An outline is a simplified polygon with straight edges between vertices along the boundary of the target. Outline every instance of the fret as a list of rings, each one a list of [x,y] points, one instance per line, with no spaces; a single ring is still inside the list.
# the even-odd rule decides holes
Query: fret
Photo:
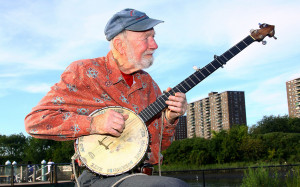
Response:
[[[168,98],[170,96],[166,96],[166,94],[168,94],[168,92],[161,96],[161,97],[164,101],[168,100]],[[165,98],[163,97],[167,97],[167,98]],[[170,95],[171,94],[169,94],[169,95]]]
[[[229,49],[228,51],[232,54],[230,55],[235,56],[235,54],[233,54]]]
[[[145,118],[146,118],[144,113],[145,111],[144,110],[140,112],[139,115],[145,122]]]
[[[210,75],[211,73],[206,67],[205,65],[204,69],[205,67],[205,71],[206,69],[209,73]]]
[[[213,64],[216,69],[217,69],[223,65],[221,63],[221,66],[218,64],[216,60],[214,60],[211,62],[212,66]]]
[[[185,81],[190,87],[191,88],[192,88],[196,85],[190,77],[189,75],[189,77],[185,79]]]
[[[148,110],[144,110],[145,112],[146,117],[148,117],[148,118],[152,115],[148,113]],[[146,107],[146,109],[147,109],[147,108]]]
[[[153,103],[150,105],[148,106],[151,106],[154,113],[156,114],[161,110],[156,107],[159,106],[157,103]]]
[[[234,47],[230,50],[232,51],[236,54],[238,54],[240,52],[237,47]]]
[[[196,84],[189,76],[188,78],[194,83],[192,84],[196,85]]]
[[[234,55],[232,57],[230,53],[226,52],[222,55],[227,59],[228,62]]]
[[[153,103],[149,106],[151,106],[155,114],[157,112],[157,108],[155,107],[155,103]]]
[[[141,114],[142,112],[137,115],[140,116],[145,123],[146,119],[144,116],[144,115]]]
[[[207,77],[200,71],[202,70],[198,71],[199,72],[202,74],[203,78]]]
[[[196,73],[192,74],[195,78],[196,76],[196,78],[199,82],[202,81],[198,78],[199,77],[194,74]],[[198,72],[198,71],[197,70],[197,72]]]
[[[163,103],[162,103],[158,98],[157,101],[158,101],[163,105],[165,104]]]
[[[217,59],[219,58],[214,59],[222,66],[224,65]]]
[[[221,56],[226,59],[226,62],[229,60],[223,55]]]
[[[186,91],[187,93],[187,91],[183,85],[182,88]],[[181,85],[181,84],[180,83],[180,85]]]
[[[245,48],[248,46],[246,45],[241,42],[236,45],[240,50],[246,49]]]
[[[237,45],[236,48],[239,49],[240,52],[241,50]]]
[[[198,70],[193,74],[196,76],[200,79],[200,82],[205,79],[205,76],[200,72],[202,71]]]
[[[151,111],[154,110],[150,107],[152,107],[152,105],[151,103],[148,107],[148,110],[151,114],[152,115],[154,116],[155,115],[155,111]]]
[[[219,56],[218,60],[220,60],[224,66],[226,63],[226,58],[224,62],[224,60],[222,60],[222,56]]]
[[[141,116],[144,121],[145,122],[149,120],[150,118],[151,120],[151,116],[149,116],[144,113],[144,115],[139,114],[139,116]],[[145,109],[144,108],[144,110],[145,110]]]
[[[214,67],[212,63],[210,63],[216,71],[217,68],[215,66]]]
[[[188,85],[189,88],[193,88],[189,85],[191,84],[188,84],[187,78],[186,80],[182,81],[187,85]]]
[[[195,73],[194,73],[190,76],[189,77],[193,82],[193,84],[194,82],[196,86],[200,81],[195,75]]]
[[[174,90],[177,89],[177,91],[182,92],[179,88],[175,87],[174,86]]]
[[[210,74],[214,72],[216,69],[213,69],[213,68],[210,63],[206,66],[205,67],[209,70]]]
[[[165,107],[163,106],[167,104],[165,103],[166,101],[167,100],[163,100],[163,103],[160,99],[162,98],[160,96],[157,100],[159,101],[162,107]]]

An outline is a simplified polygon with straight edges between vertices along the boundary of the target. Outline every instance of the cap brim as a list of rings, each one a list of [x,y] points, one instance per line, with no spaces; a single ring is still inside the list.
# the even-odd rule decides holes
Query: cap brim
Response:
[[[135,31],[144,31],[148,30],[152,28],[158,24],[163,22],[164,21],[149,18],[147,19],[145,19],[138,22],[125,28],[126,30]]]

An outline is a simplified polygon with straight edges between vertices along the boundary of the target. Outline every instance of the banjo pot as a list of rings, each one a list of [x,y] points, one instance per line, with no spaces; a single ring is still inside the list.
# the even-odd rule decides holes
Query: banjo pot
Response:
[[[120,137],[115,137],[108,135],[93,135],[83,136],[77,139],[76,142],[77,151],[79,154],[80,159],[84,164],[88,168],[93,172],[101,175],[112,176],[124,173],[134,168],[143,158],[147,150],[149,141],[149,137],[147,128],[145,124],[141,118],[129,109],[119,106],[114,107],[107,107],[97,110],[89,115],[93,117],[104,113],[110,109],[114,110],[120,113],[129,115],[129,118],[125,122],[125,127]]]

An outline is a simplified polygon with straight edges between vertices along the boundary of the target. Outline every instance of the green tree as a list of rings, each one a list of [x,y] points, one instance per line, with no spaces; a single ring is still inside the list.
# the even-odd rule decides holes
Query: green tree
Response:
[[[24,156],[24,151],[26,148],[26,137],[22,134],[15,134],[8,136],[4,135],[0,135],[0,164],[4,164],[7,160],[14,161],[20,161]]]
[[[240,161],[242,157],[242,153],[240,148],[244,139],[246,139],[248,136],[248,127],[245,125],[235,125],[229,130],[222,143],[222,151],[224,158],[222,159],[226,162]]]
[[[27,146],[25,152],[25,157],[23,161],[24,163],[28,163],[26,162],[30,161],[37,164],[38,164],[43,160],[47,160],[50,158],[52,158],[53,150],[53,146],[55,145],[55,141],[51,140],[41,139],[37,139],[32,137],[28,137],[27,140]]]
[[[221,164],[219,163],[224,163],[224,152],[222,150],[222,143],[227,135],[227,131],[221,130],[222,131],[218,132],[213,131],[212,134],[212,138],[209,142],[209,146],[208,149],[209,151],[212,156],[212,163],[216,163]]]
[[[55,142],[55,146],[51,149],[53,149],[53,153],[51,157],[50,158],[57,163],[67,163],[71,162],[71,157],[73,156],[74,152],[74,141],[62,141],[58,142],[59,141]]]
[[[262,120],[258,122],[257,121],[257,125],[253,125],[250,129],[250,133],[253,134],[264,134],[273,132],[277,132],[296,133],[300,133],[300,118],[291,118],[286,115],[282,116],[276,116],[270,115],[272,116],[264,116]]]

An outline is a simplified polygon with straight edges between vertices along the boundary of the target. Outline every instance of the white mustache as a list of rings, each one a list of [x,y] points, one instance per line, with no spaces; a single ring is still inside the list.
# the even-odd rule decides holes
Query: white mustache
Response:
[[[154,52],[154,50],[150,50],[152,51],[146,51],[145,50],[144,55],[152,55]]]

